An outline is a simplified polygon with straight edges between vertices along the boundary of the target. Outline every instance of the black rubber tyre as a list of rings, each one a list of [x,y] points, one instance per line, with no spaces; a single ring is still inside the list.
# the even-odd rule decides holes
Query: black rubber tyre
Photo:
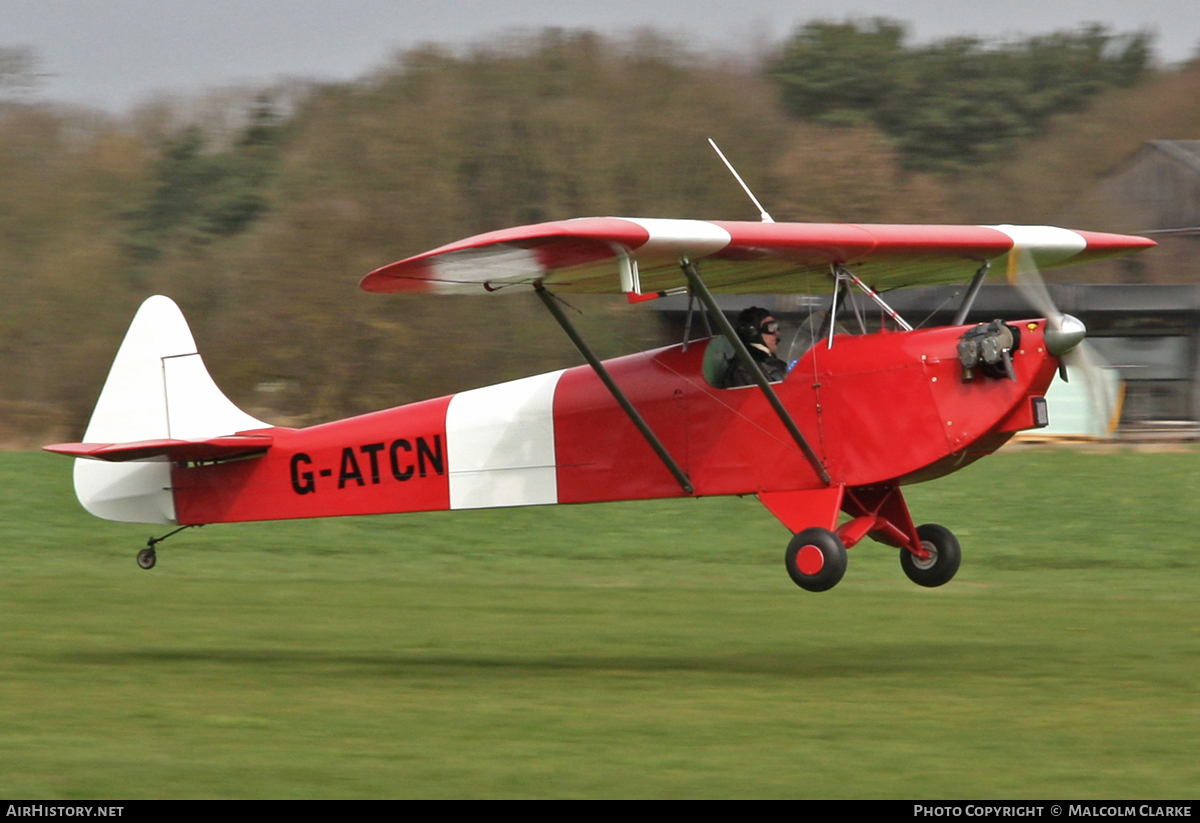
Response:
[[[833,587],[842,579],[847,567],[847,556],[845,546],[836,534],[826,529],[813,527],[796,534],[790,542],[785,555],[785,564],[790,577],[797,585],[806,590],[816,592],[825,591]]]
[[[937,587],[949,582],[955,575],[959,568],[961,560],[961,550],[959,542],[952,532],[944,527],[936,524],[923,524],[916,529],[924,547],[932,554],[928,561],[921,561],[905,548],[900,550],[900,562],[905,573],[913,582],[925,587]]]
[[[154,568],[156,564],[156,551],[152,548],[144,548],[137,553],[137,563],[140,568],[147,570]]]

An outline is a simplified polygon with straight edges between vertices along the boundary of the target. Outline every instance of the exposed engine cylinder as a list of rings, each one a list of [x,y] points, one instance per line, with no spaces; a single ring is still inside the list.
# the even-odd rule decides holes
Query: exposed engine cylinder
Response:
[[[987,377],[1016,379],[1012,364],[1012,351],[1019,345],[1020,331],[1015,327],[1005,324],[1000,318],[985,324],[981,324],[969,330],[963,335],[958,344],[958,355],[963,368],[963,381],[968,382],[973,380],[975,367]]]

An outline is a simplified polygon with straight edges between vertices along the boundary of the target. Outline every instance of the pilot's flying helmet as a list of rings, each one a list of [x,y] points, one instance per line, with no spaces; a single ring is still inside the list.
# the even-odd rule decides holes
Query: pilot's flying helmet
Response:
[[[738,316],[735,329],[740,338],[747,344],[762,343],[763,326],[766,319],[773,316],[772,312],[762,307],[752,306],[741,311]]]

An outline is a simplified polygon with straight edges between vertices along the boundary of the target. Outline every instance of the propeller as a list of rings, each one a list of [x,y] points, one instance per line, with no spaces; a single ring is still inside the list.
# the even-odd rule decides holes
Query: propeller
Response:
[[[1101,422],[1107,435],[1111,435],[1118,423],[1123,396],[1123,386],[1119,380],[1113,381],[1109,375],[1106,362],[1085,339],[1087,331],[1086,326],[1076,317],[1059,311],[1050,295],[1032,254],[1027,248],[1015,248],[1008,254],[1007,279],[1047,321],[1045,339],[1048,352],[1061,358],[1060,375],[1066,380],[1068,367],[1083,376],[1093,419]]]

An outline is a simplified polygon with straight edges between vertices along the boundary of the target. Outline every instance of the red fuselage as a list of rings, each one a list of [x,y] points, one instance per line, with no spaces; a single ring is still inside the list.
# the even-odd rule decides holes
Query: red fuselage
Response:
[[[220,463],[176,464],[171,473],[178,523],[191,524],[559,503],[575,503],[686,496],[684,491],[589,367],[580,367],[302,429],[266,428],[274,444],[262,456]],[[807,352],[775,390],[832,477],[832,485],[852,488],[920,481],[948,473],[999,447],[1017,430],[1034,426],[1031,398],[1045,394],[1059,361],[1044,350],[1044,321],[1019,322],[1020,342],[1012,357],[1016,380],[979,376],[964,382],[956,348],[964,327],[834,337],[832,349],[822,342]],[[826,488],[757,387],[714,389],[700,370],[707,340],[606,361],[607,368],[694,485],[695,495],[766,494]]]

